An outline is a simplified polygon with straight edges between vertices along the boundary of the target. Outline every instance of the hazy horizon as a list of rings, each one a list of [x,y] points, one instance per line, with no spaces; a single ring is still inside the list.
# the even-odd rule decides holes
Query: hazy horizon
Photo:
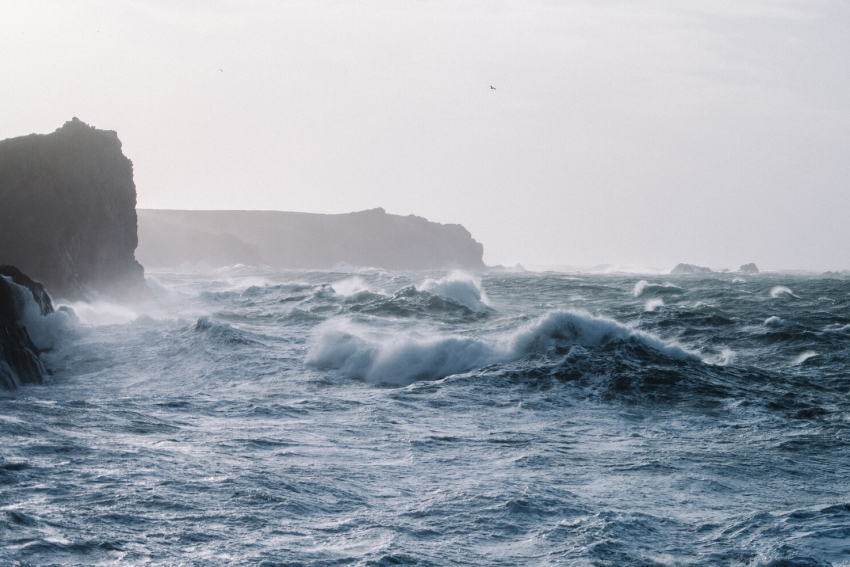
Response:
[[[8,57],[0,69],[0,139],[53,131],[74,116],[98,128],[118,131],[126,155],[133,161],[139,208],[227,210],[231,209],[342,213],[382,207],[389,213],[464,225],[484,247],[486,264],[545,266],[613,265],[668,269],[680,262],[731,269],[752,261],[764,269],[842,270],[850,268],[850,159],[850,52],[845,48],[850,27],[850,6],[838,2],[764,1],[747,3],[698,1],[584,2],[357,3],[187,2],[175,6],[162,2],[26,2],[13,0],[2,7],[0,47]]]

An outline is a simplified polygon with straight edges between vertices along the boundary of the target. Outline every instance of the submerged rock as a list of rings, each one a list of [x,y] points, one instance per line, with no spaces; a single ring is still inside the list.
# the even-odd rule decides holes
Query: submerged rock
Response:
[[[695,265],[690,264],[680,263],[671,271],[671,275],[685,275],[706,274],[710,274],[714,272],[708,267],[702,267]]]
[[[131,162],[122,152],[122,145],[115,132],[95,129],[75,118],[51,134],[26,136],[0,141],[0,263],[14,264],[41,282],[55,296],[81,300],[93,293],[103,293],[118,299],[136,299],[150,294],[144,282],[143,267],[133,258],[137,242],[136,193]]]
[[[45,369],[39,357],[41,351],[36,346],[22,323],[29,298],[24,294],[30,294],[42,317],[54,312],[50,298],[41,284],[34,281],[13,266],[0,266],[0,389],[13,389],[23,384],[42,383]]]

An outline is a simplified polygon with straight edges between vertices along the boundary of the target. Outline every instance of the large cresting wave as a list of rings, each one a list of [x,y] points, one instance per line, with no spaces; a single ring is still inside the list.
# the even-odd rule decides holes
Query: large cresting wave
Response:
[[[549,348],[577,345],[585,347],[596,347],[614,343],[635,341],[666,356],[683,360],[701,360],[700,355],[675,343],[665,341],[655,335],[634,329],[609,318],[593,316],[585,312],[560,310],[551,312],[522,327],[512,334],[500,340],[488,340],[459,336],[425,336],[421,334],[409,334],[401,336],[366,336],[355,329],[329,328],[322,331],[308,353],[306,364],[318,368],[335,369],[350,377],[364,378],[373,382],[400,385],[406,385],[418,380],[433,380],[489,365],[514,361],[530,354],[545,353]]]

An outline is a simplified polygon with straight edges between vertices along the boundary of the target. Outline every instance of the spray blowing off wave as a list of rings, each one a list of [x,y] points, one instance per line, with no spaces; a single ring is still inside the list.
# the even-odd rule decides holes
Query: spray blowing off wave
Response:
[[[635,330],[610,319],[581,312],[554,311],[523,327],[503,340],[491,341],[455,336],[427,337],[411,335],[386,339],[369,340],[339,329],[333,329],[322,333],[309,352],[306,363],[312,367],[337,369],[347,376],[365,378],[373,382],[406,385],[418,380],[431,380],[472,370],[486,365],[515,361],[529,354],[544,353],[551,347],[576,345],[594,347],[634,340],[669,357],[684,360],[701,360],[699,355],[676,344],[667,342],[651,334]]]
[[[785,286],[776,286],[771,289],[770,295],[772,298],[791,297],[798,299],[800,299],[800,297],[794,294],[792,290]]]
[[[7,283],[14,291],[17,301],[22,308],[22,317],[20,322],[26,329],[34,345],[40,349],[47,350],[55,348],[61,341],[63,337],[73,329],[79,321],[73,309],[66,306],[57,306],[56,310],[46,314],[34,299],[32,293],[22,286],[17,284],[9,278],[4,278]]]
[[[451,299],[473,311],[482,312],[487,310],[489,301],[481,286],[480,279],[461,272],[457,272],[437,280],[427,280],[421,284],[420,289],[432,294]]]
[[[657,284],[651,284],[645,280],[640,280],[635,286],[633,291],[634,297],[640,297],[646,295],[652,296],[667,295],[678,295],[683,293],[683,289],[671,283]]]

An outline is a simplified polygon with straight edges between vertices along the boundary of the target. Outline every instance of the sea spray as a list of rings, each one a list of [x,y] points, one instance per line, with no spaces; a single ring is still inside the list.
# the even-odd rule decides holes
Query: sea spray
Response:
[[[636,283],[633,290],[633,294],[636,298],[646,295],[650,296],[677,295],[684,293],[682,288],[671,283],[653,284],[645,280],[641,280]]]
[[[792,297],[800,300],[800,297],[794,294],[792,290],[785,286],[780,285],[772,288],[770,294],[771,298]]]
[[[635,341],[666,356],[682,360],[701,360],[699,353],[686,349],[674,342],[665,341],[654,335],[634,329],[609,318],[596,316],[580,311],[553,311],[523,326],[505,338],[498,340],[442,335],[424,336],[420,334],[359,336],[356,328],[331,327],[321,331],[311,347],[305,362],[312,367],[339,370],[346,376],[362,378],[378,383],[405,385],[417,380],[434,380],[453,374],[466,372],[486,365],[513,361],[530,354],[544,353],[552,346],[570,346],[597,347],[616,342]]]
[[[481,279],[462,272],[456,272],[440,279],[429,279],[425,281],[418,287],[423,291],[453,300],[476,312],[482,312],[487,310],[489,301],[481,286]]]

